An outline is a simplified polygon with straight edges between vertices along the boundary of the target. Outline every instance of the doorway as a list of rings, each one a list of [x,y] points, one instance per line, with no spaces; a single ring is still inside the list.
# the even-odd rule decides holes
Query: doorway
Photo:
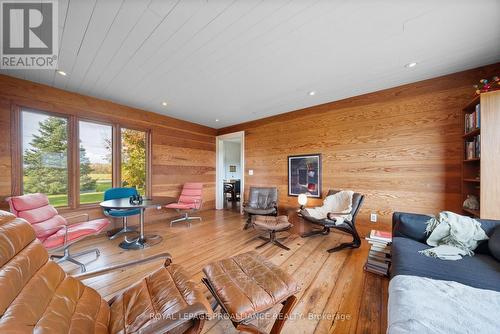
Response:
[[[217,136],[216,143],[216,209],[221,210],[223,209],[242,213],[242,207],[244,191],[244,131]]]

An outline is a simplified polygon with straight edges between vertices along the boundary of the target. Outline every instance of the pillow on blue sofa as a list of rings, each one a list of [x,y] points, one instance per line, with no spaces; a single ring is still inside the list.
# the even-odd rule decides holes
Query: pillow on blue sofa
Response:
[[[494,258],[496,258],[499,262],[500,260],[500,226],[499,226],[497,227],[496,227],[493,233],[488,241],[488,245],[490,252]]]
[[[479,219],[477,220],[481,223],[481,227],[489,237],[491,237],[496,228],[500,226],[500,220],[491,220]],[[481,254],[486,254],[490,255],[491,253],[488,244],[489,244],[488,240],[484,240],[479,243],[478,247],[474,250],[474,253]]]

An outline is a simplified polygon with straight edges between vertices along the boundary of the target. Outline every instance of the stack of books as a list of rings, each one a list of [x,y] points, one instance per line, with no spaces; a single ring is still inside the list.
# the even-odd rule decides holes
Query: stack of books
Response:
[[[465,132],[466,134],[477,129],[481,127],[481,117],[480,104],[475,105],[475,111],[471,113],[465,115]]]
[[[367,261],[364,268],[366,271],[385,276],[389,276],[389,269],[391,262],[391,253],[392,233],[388,232],[375,230],[371,230],[370,236],[366,238],[371,245]]]

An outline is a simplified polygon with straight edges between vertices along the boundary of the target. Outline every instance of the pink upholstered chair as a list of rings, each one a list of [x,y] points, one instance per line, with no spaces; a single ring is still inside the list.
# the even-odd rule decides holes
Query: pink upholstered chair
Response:
[[[82,272],[86,271],[85,265],[74,258],[95,252],[97,258],[100,256],[99,249],[93,249],[74,254],[70,253],[69,247],[76,242],[88,236],[97,234],[105,229],[109,224],[109,219],[100,219],[89,221],[89,214],[82,214],[75,216],[65,218],[59,215],[57,211],[53,206],[49,205],[49,201],[47,196],[39,193],[7,198],[11,212],[20,218],[24,219],[30,223],[35,231],[36,236],[47,250],[51,251],[60,249],[64,250],[62,255],[51,255],[51,259],[57,259],[56,262],[68,261],[80,266]],[[86,216],[86,221],[77,223],[68,223],[67,219],[71,219]]]
[[[169,205],[164,206],[169,209],[176,209],[179,213],[183,212],[182,217],[171,221],[170,223],[171,227],[173,223],[184,221],[188,222],[189,226],[192,226],[190,221],[196,219],[201,221],[203,219],[201,217],[197,217],[189,216],[189,212],[193,212],[201,209],[202,203],[202,195],[203,183],[185,183],[182,190],[181,194],[177,203],[167,204]]]

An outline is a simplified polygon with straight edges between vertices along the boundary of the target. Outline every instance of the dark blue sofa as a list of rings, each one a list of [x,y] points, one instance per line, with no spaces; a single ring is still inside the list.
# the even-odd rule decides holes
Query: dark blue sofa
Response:
[[[462,260],[450,261],[427,257],[417,251],[430,248],[426,243],[427,236],[425,232],[426,223],[431,217],[426,215],[397,212],[393,214],[393,232],[392,255],[391,277],[399,275],[410,275],[457,282],[477,288],[500,291],[500,263],[489,252],[487,241],[483,241],[475,251],[475,256],[465,256]],[[488,220],[479,220],[483,229],[490,236],[496,226],[500,226],[500,221]]]

